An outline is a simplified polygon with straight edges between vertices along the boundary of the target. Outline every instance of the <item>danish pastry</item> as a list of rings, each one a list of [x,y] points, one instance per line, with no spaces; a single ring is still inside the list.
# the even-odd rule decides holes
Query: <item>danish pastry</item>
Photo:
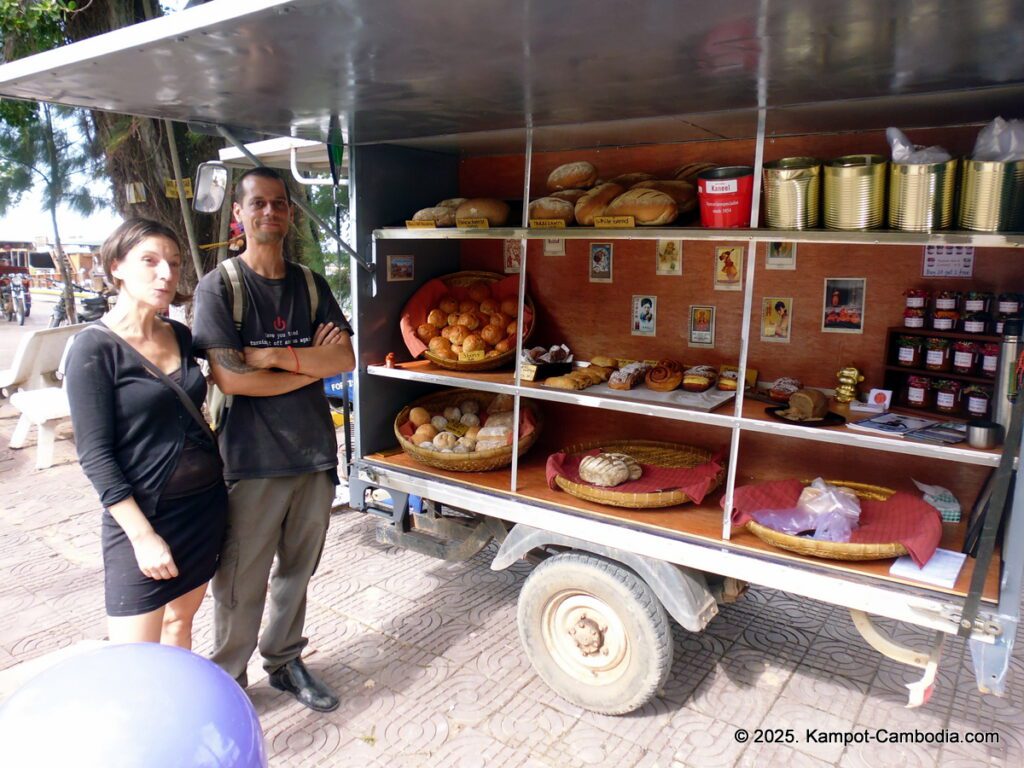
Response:
[[[714,384],[717,377],[717,372],[711,366],[703,365],[698,365],[686,370],[683,377],[682,386],[686,391],[697,392],[702,392],[707,390]]]
[[[771,399],[784,403],[788,403],[791,395],[797,391],[803,388],[802,381],[791,377],[781,377],[772,384],[769,393]]]
[[[647,372],[645,378],[645,383],[648,388],[654,391],[668,392],[677,389],[684,377],[680,365],[674,361],[663,360]]]
[[[628,364],[622,368],[612,373],[608,381],[609,388],[619,390],[630,390],[636,387],[644,378],[650,366],[644,363],[637,362]]]

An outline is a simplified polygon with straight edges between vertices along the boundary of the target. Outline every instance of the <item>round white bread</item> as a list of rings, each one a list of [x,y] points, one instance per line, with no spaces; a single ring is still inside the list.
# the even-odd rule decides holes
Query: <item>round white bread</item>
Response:
[[[619,175],[609,180],[612,183],[616,183],[628,189],[641,182],[656,179],[654,175],[644,172],[633,172]]]
[[[571,163],[564,164],[554,169],[549,175],[547,181],[547,188],[549,192],[572,189],[587,189],[594,185],[597,178],[597,171],[594,165],[584,160]]]
[[[716,163],[700,161],[687,163],[677,168],[673,175],[675,179],[689,182],[696,185],[696,179],[698,174],[706,170],[717,167]]]
[[[583,226],[594,226],[594,217],[604,215],[605,209],[611,201],[626,191],[621,185],[606,183],[588,191],[576,202],[574,210],[576,222]]]
[[[567,190],[562,190],[550,193],[549,196],[566,201],[574,205],[587,191],[583,189],[571,189]]]
[[[433,221],[436,227],[451,227],[455,225],[455,209],[445,206],[436,206],[422,209],[416,212],[411,219],[414,221]]]
[[[544,197],[529,203],[529,219],[555,219],[562,220],[567,225],[572,223],[574,216],[574,207],[572,203],[553,197]]]
[[[443,200],[437,203],[437,207],[446,207],[456,209],[467,200],[461,196],[456,198],[451,198]]]
[[[696,208],[697,202],[697,194],[695,186],[689,182],[678,180],[651,180],[638,183],[631,188],[636,189],[653,189],[668,195],[676,202],[680,214],[689,212]]]
[[[674,200],[667,194],[651,189],[632,189],[617,197],[606,207],[604,215],[611,216],[633,216],[635,224],[649,226],[658,226],[670,223],[678,216],[678,207]]]
[[[486,218],[490,226],[494,227],[503,225],[507,222],[509,214],[509,207],[504,201],[487,198],[468,199],[459,206],[456,211],[456,219]]]

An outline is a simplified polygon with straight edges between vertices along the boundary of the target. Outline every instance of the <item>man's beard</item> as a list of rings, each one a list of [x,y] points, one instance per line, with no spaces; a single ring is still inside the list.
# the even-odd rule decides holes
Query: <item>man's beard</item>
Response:
[[[262,245],[268,245],[283,242],[285,235],[282,231],[262,231],[257,229],[257,231],[252,234],[252,240],[256,243]]]

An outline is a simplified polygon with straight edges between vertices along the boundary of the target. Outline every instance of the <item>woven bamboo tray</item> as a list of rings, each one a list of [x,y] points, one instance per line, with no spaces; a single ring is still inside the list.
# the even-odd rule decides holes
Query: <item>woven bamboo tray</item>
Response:
[[[428,348],[423,354],[425,358],[435,365],[450,370],[465,372],[475,372],[496,369],[515,359],[515,349],[495,356],[477,361],[469,361],[449,360],[435,356]],[[462,271],[439,278],[448,286],[466,286],[476,282],[494,283],[505,279],[507,275],[481,271]],[[524,343],[532,333],[536,315],[532,301],[528,295],[524,298],[526,306],[530,311],[533,320],[524,335]]]
[[[778,548],[804,555],[821,558],[850,561],[885,559],[897,557],[907,554],[906,548],[900,542],[876,543],[847,543],[818,541],[808,538],[778,532],[752,521],[747,522],[746,529],[763,541]],[[883,501],[893,495],[896,491],[884,487],[839,480],[826,480],[827,484],[847,487],[853,490],[859,498],[872,500]],[[804,480],[805,485],[811,482]]]
[[[707,449],[675,443],[637,440],[633,441],[610,441],[570,446],[562,450],[568,454],[579,454],[598,448],[605,452],[617,452],[629,454],[640,463],[669,468],[690,468],[704,463],[712,458],[713,453]],[[635,509],[649,509],[673,506],[692,500],[680,490],[670,490],[647,493],[627,493],[574,482],[559,475],[555,477],[556,484],[567,493],[585,500],[607,505]],[[709,492],[720,486],[724,476],[724,469],[718,473]]]
[[[466,472],[490,471],[510,465],[512,461],[512,446],[502,448],[465,454],[445,453],[422,449],[405,438],[400,432],[400,427],[408,421],[412,407],[422,406],[433,412],[442,410],[449,406],[456,406],[468,399],[475,400],[480,406],[481,413],[485,412],[487,407],[496,396],[495,394],[462,389],[438,392],[422,398],[404,407],[394,421],[394,433],[403,451],[420,463],[443,470]],[[536,441],[542,426],[541,413],[531,401],[520,399],[520,408],[530,409],[535,425],[532,433],[519,437],[518,454],[523,455]]]

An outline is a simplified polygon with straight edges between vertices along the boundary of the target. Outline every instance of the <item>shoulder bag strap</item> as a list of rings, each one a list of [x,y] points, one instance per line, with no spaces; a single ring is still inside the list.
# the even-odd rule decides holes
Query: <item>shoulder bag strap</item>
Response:
[[[120,345],[128,350],[141,361],[145,368],[175,393],[193,419],[199,424],[214,446],[217,446],[217,439],[210,427],[188,395],[182,387],[171,379],[154,364],[115,332],[100,321],[90,326],[105,333],[111,337]],[[183,370],[185,366],[185,355],[179,343],[179,352],[181,356]],[[177,331],[175,335],[177,340]]]
[[[244,286],[240,267],[237,262],[238,257],[232,257],[222,262],[218,267],[223,280],[229,289],[233,323],[237,331],[241,332],[247,301],[247,296]]]
[[[306,282],[310,303],[310,312],[311,328],[315,333],[316,327],[316,321],[319,302],[319,297],[315,281],[314,274],[310,268],[302,264],[298,264],[303,273]]]

